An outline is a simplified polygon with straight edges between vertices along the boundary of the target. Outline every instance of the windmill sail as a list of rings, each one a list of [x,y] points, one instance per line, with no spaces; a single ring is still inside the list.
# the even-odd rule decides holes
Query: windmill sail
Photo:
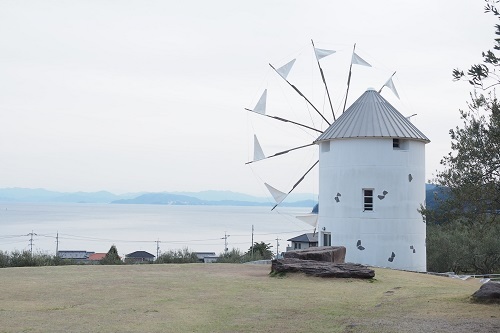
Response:
[[[257,113],[265,115],[266,111],[267,92],[267,89],[265,89],[258,102],[255,107],[252,111],[256,112]]]
[[[278,156],[286,154],[292,151],[293,151],[311,146],[316,145],[316,143],[315,142],[297,147],[278,152],[272,155],[268,156],[261,156],[263,157],[259,159],[255,159],[255,155],[257,151],[257,147],[258,141],[256,143],[254,139],[254,160],[246,163],[244,164],[250,164],[256,162],[260,160],[267,159]],[[262,150],[259,144],[260,151],[263,154]]]
[[[351,63],[365,66],[372,67],[369,63],[364,60],[354,52],[353,51],[352,59]]]
[[[328,50],[324,49],[314,48],[315,53],[317,60],[319,60],[336,52],[337,51],[332,50]]]
[[[254,161],[258,161],[264,159],[265,159],[265,155],[259,142],[256,135],[254,135]]]
[[[399,95],[393,82],[392,78],[396,72],[394,72],[394,73],[389,79],[382,87],[379,91],[379,94],[384,87],[388,87],[394,93],[398,99],[400,99]]]
[[[315,228],[317,228],[318,222],[318,214],[308,214],[304,215],[296,216],[296,218],[314,227]]]
[[[282,192],[278,190],[270,185],[266,183],[265,184],[265,185],[275,200],[276,203],[278,204],[282,202],[287,196],[287,193]]]
[[[276,70],[280,76],[281,76],[285,79],[286,79],[288,75],[296,60],[297,59],[294,59],[289,62]]]
[[[334,121],[336,120],[335,114],[331,100],[330,94],[328,88],[325,78],[324,73],[321,67],[320,61],[318,61],[322,58],[332,54],[336,52],[337,51],[331,50],[319,49],[315,47],[313,40],[311,40],[312,45],[314,49],[318,66],[321,76],[322,80],[324,84],[325,88],[328,98]]]

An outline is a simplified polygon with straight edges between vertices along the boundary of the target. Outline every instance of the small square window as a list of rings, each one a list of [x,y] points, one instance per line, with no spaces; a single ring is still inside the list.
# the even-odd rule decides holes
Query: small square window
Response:
[[[400,139],[393,139],[393,148],[400,148]]]

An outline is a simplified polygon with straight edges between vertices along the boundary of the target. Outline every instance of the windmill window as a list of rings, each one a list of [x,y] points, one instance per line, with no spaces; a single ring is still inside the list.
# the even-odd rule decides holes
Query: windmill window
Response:
[[[324,152],[329,152],[330,150],[330,141],[326,141],[321,143],[321,151]]]
[[[363,211],[373,211],[373,189],[363,189]]]
[[[393,149],[396,150],[408,150],[408,140],[396,138],[394,138],[393,140],[392,138],[393,145]]]

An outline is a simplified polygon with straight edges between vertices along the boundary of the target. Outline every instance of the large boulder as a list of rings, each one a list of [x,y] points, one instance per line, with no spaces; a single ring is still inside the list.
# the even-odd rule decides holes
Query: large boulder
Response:
[[[310,260],[327,262],[340,263],[344,263],[345,261],[346,248],[343,246],[325,246],[321,247],[311,247],[307,249],[301,250],[288,251],[284,253],[284,259],[293,258],[305,260]]]
[[[491,282],[484,283],[472,296],[474,300],[481,302],[485,302],[500,303],[500,283],[489,281]]]
[[[375,276],[375,272],[367,267],[359,264],[349,263],[338,263],[309,260],[303,260],[295,258],[284,258],[286,259],[272,260],[271,274],[281,274],[291,272],[301,272],[310,275],[321,277],[348,278],[370,279]]]

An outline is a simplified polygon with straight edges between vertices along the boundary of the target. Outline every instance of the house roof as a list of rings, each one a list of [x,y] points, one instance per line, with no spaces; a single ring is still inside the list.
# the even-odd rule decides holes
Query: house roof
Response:
[[[106,255],[106,253],[94,253],[89,256],[88,260],[94,261],[98,261],[104,259]]]
[[[319,136],[315,142],[347,138],[372,138],[376,137],[395,138],[402,138],[418,140],[427,143],[431,141],[428,138],[376,91],[372,88],[370,88],[362,95],[328,128]]]
[[[152,254],[145,251],[136,251],[129,254],[125,255],[126,258],[153,258],[156,257]]]
[[[215,252],[195,252],[196,255],[198,259],[202,259],[206,257],[214,257],[216,256]]]
[[[318,234],[316,233],[307,233],[303,234],[287,240],[287,241],[298,242],[308,243],[313,242],[318,242]]]

